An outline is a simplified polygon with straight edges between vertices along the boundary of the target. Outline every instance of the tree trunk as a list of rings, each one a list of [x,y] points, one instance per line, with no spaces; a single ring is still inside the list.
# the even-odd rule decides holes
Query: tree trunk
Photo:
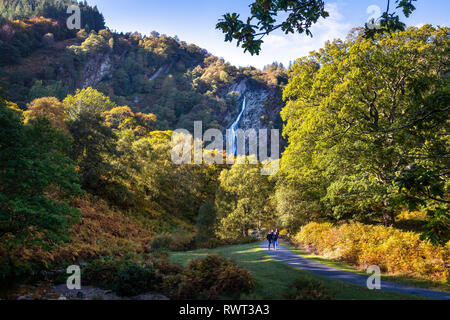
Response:
[[[393,209],[392,208],[389,200],[385,200],[384,203],[383,218],[383,222],[385,226],[393,226],[395,221],[395,214]]]

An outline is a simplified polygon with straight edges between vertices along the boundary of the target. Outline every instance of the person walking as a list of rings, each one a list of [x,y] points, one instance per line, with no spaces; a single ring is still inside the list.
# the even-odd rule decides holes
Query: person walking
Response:
[[[268,248],[270,251],[271,243],[272,245],[273,234],[274,236],[273,229],[272,231],[268,233],[266,237],[268,241]]]
[[[272,233],[272,245],[275,251],[276,250],[278,249],[278,244],[279,232],[277,228],[275,232],[276,233]]]

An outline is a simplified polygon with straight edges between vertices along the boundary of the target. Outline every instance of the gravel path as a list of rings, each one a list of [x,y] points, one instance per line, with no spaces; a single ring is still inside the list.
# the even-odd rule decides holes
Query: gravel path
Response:
[[[361,286],[366,287],[368,277],[350,272],[337,269],[300,256],[295,253],[283,245],[279,245],[277,251],[271,250],[269,251],[267,247],[267,242],[263,242],[259,245],[264,251],[272,257],[280,261],[288,264],[294,267],[299,268],[305,271],[336,280],[340,280]],[[390,291],[418,296],[435,299],[446,300],[450,300],[450,293],[442,292],[419,288],[404,285],[381,280],[381,290],[385,290]]]

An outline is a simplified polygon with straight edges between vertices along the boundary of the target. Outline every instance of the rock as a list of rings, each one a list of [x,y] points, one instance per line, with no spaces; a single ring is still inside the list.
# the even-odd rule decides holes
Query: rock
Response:
[[[273,122],[276,120],[283,105],[282,103],[275,103],[277,92],[275,88],[264,86],[258,86],[254,84],[246,78],[233,82],[223,94],[225,96],[232,93],[237,94],[237,110],[232,113],[228,113],[225,117],[225,123],[229,125],[234,122],[242,104],[244,97],[246,98],[246,109],[237,128],[245,130],[252,129],[258,130],[263,129],[273,129]]]
[[[78,290],[69,290],[65,284],[55,285],[50,285],[50,283],[40,283],[41,288],[46,288],[47,290],[36,292],[35,287],[26,287],[34,293],[20,295],[16,300],[38,300],[42,299],[44,300],[48,299],[55,300],[169,300],[167,297],[161,294],[151,292],[133,297],[120,297],[114,292],[90,286],[82,286],[82,288]]]
[[[262,123],[261,119],[265,112],[265,103],[269,97],[269,93],[264,90],[250,90],[245,93],[246,98],[246,108],[240,123],[239,128],[246,130],[251,129],[267,129],[266,125]]]
[[[147,294],[143,294],[135,297],[134,296],[132,300],[169,300],[167,297],[161,294],[153,293],[145,293]]]
[[[95,86],[99,82],[105,77],[111,74],[113,65],[110,56],[106,54],[105,55],[97,54],[92,57],[86,64],[82,77],[84,79],[82,87],[86,88],[90,86]]]

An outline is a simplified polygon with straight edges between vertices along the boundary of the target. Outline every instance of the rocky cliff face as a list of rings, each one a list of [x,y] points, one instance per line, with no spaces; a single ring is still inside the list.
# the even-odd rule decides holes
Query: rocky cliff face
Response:
[[[266,103],[270,95],[269,91],[262,89],[258,90],[247,90],[245,94],[246,98],[246,109],[243,115],[239,128],[247,130],[251,128],[256,129],[268,129],[268,124],[262,121],[266,112]]]
[[[280,112],[283,105],[281,97],[281,87],[271,87],[258,83],[254,83],[253,79],[245,78],[233,83],[228,89],[227,94],[235,93],[237,100],[237,104],[236,111],[227,115],[225,119],[225,128],[230,129],[230,125],[235,123],[242,109],[245,97],[245,109],[238,123],[236,130],[240,129],[245,130],[254,129],[258,132],[263,129],[268,129],[268,146],[269,153],[273,138],[271,129],[276,129],[280,130],[279,138],[280,153],[284,150],[286,142],[281,137],[282,122],[280,116]],[[249,151],[249,146],[246,145],[247,152]],[[250,142],[246,139],[246,144]]]
[[[282,107],[282,103],[280,93],[280,88],[273,88],[254,84],[252,80],[247,78],[245,78],[233,83],[227,92],[228,94],[233,92],[237,94],[237,111],[227,115],[225,119],[225,123],[232,123],[235,119],[237,115],[234,113],[239,113],[244,97],[246,98],[246,108],[239,123],[238,127],[243,130],[254,129],[258,130],[263,129],[271,129],[276,128],[281,129],[281,119],[278,118]]]
[[[111,77],[113,70],[112,59],[109,54],[99,54],[101,55],[96,55],[91,58],[86,64],[83,71],[82,77],[82,88],[93,87],[97,85],[103,78],[107,77]]]

